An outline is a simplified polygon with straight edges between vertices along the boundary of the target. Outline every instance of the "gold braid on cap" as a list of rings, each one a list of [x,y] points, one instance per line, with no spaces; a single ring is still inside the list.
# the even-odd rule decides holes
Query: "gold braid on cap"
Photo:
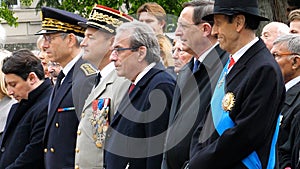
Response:
[[[101,13],[102,12],[93,11],[90,16],[89,19],[101,22],[106,22],[106,23],[115,27],[116,27],[120,26],[123,22],[116,18],[114,18],[111,16]]]
[[[44,18],[44,20],[42,22],[42,28],[46,29],[47,30],[55,30],[65,32],[69,31],[73,31],[77,33],[83,33],[84,35],[85,29],[77,25],[75,25],[63,22],[60,21],[52,18]]]

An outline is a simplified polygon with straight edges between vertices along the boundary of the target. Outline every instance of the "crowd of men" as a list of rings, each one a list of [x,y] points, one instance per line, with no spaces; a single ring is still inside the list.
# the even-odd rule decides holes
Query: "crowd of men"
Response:
[[[0,141],[0,169],[103,169],[275,169],[300,169],[300,34],[300,6],[297,1],[289,0],[288,17],[289,25],[279,22],[271,22],[264,27],[261,33],[256,32],[261,21],[270,21],[266,17],[259,15],[258,0],[237,1],[233,0],[194,0],[182,4],[183,8],[178,19],[175,38],[171,39],[164,34],[166,23],[166,13],[159,4],[152,2],[143,4],[137,11],[137,19],[114,9],[101,5],[95,5],[87,19],[70,12],[50,7],[42,7],[42,29],[35,34],[40,36],[36,44],[40,51],[37,56],[27,49],[17,50],[5,57],[1,65],[0,83],[3,96],[9,98],[11,107],[4,107],[8,115]]]

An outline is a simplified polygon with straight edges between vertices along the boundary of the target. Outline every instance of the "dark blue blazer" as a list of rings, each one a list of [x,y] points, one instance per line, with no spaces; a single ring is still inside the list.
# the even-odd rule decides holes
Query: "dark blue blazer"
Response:
[[[232,128],[228,129],[220,136],[215,129],[213,124],[211,111],[208,113],[205,122],[201,124],[194,134],[191,145],[190,165],[190,169],[198,169],[200,165],[202,169],[242,169],[246,168],[241,161],[255,150],[258,155],[263,168],[267,167],[271,143],[277,122],[285,97],[285,87],[281,71],[277,63],[261,39],[259,41],[249,48],[236,63],[226,77],[225,84],[225,93],[232,92],[235,97],[235,103],[229,115],[232,120],[236,125]]]
[[[53,97],[51,93],[51,98],[49,103],[48,118],[46,124],[44,136],[45,154],[45,163],[46,169],[74,168],[75,154],[75,150],[77,133],[77,129],[79,122],[78,115],[75,110],[67,110],[59,111],[60,108],[74,108],[75,106],[76,99],[73,99],[72,87],[76,86],[77,90],[82,84],[84,86],[86,79],[92,77],[88,76],[88,77],[79,69],[82,64],[87,63],[81,59],[79,59],[72,68],[66,76],[64,80],[59,89],[55,93]],[[76,92],[80,92],[79,90]]]
[[[43,136],[47,115],[48,103],[52,89],[52,85],[49,79],[46,79],[41,85],[29,93],[29,97],[28,100],[21,100],[20,102],[13,105],[9,113],[6,126],[3,135],[3,137],[0,143],[1,148],[0,157],[0,168],[3,169],[44,169],[43,154]]]
[[[300,123],[299,119],[300,113],[300,82],[298,82],[298,83],[289,89],[286,93],[286,97],[283,108],[282,109],[282,113],[283,117],[281,121],[279,136],[278,141],[278,147],[279,163],[280,169],[283,169],[288,166],[296,169],[297,163],[299,168],[300,165],[299,160],[300,141],[299,143],[300,137],[300,131],[299,125]]]
[[[194,62],[194,58],[185,66],[181,70],[178,75],[177,82],[174,93],[170,115],[170,119],[169,124],[170,128],[165,145],[165,149],[164,160],[162,165],[162,169],[181,169],[184,163],[189,160],[189,156],[190,144],[193,133],[199,124],[199,123],[205,116],[207,106],[209,105],[212,94],[221,72],[228,59],[228,54],[217,45],[206,57],[200,65],[198,70],[194,73],[192,73]]]
[[[165,139],[165,135],[168,124],[169,114],[175,83],[175,79],[165,71],[165,69],[161,63],[157,63],[136,85],[132,92],[128,95],[126,94],[120,104],[118,110],[111,123],[111,127],[107,133],[107,136],[105,148],[105,157],[104,161],[106,169],[124,169],[128,164],[130,169],[156,169],[160,167],[162,159],[163,144]]]

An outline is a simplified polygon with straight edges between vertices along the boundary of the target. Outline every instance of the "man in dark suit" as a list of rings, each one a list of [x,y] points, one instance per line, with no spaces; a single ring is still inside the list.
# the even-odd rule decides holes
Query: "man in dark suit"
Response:
[[[122,76],[128,79],[133,83],[123,98],[108,130],[105,145],[105,156],[104,161],[106,169],[122,169],[126,168],[135,169],[155,169],[160,167],[162,159],[163,145],[168,125],[169,114],[175,82],[171,75],[167,73],[161,61],[158,42],[154,32],[147,24],[139,22],[124,23],[118,28],[113,45],[113,51],[110,59],[114,61],[118,76]]]
[[[267,19],[259,15],[258,4],[256,0],[246,0],[242,1],[228,0],[216,0],[214,6],[213,14],[205,16],[203,19],[207,20],[214,19],[214,25],[211,33],[217,36],[220,44],[220,47],[231,54],[230,60],[224,68],[214,91],[211,101],[211,106],[205,120],[197,129],[194,134],[192,139],[189,165],[185,168],[196,169],[233,169],[256,168],[275,168],[276,162],[276,144],[279,126],[279,116],[285,96],[284,84],[280,69],[278,65],[262,40],[256,37],[255,32],[259,25],[260,21]]]
[[[206,110],[211,98],[213,90],[224,65],[228,58],[228,54],[219,47],[216,37],[211,35],[212,26],[212,22],[203,21],[201,17],[212,13],[213,6],[213,2],[205,1],[193,1],[182,4],[184,8],[182,11],[178,19],[178,26],[175,33],[183,43],[183,50],[188,52],[194,56],[187,65],[182,68],[178,75],[176,88],[175,89],[170,115],[169,126],[170,126],[165,144],[165,150],[164,159],[162,165],[162,169],[181,169],[185,162],[189,160],[189,152],[192,135],[201,120],[204,118]],[[197,67],[197,63],[202,62]]]
[[[44,169],[43,152],[43,136],[47,115],[48,103],[52,89],[52,85],[50,80],[44,78],[44,72],[43,67],[39,59],[32,53],[28,50],[18,50],[20,51],[13,52],[12,55],[4,60],[2,70],[5,75],[5,81],[7,85],[8,93],[15,98],[18,102],[11,107],[2,139],[0,143],[1,148],[0,155],[0,168],[3,169],[13,168],[32,169]]]
[[[281,36],[274,41],[274,45],[271,52],[280,66],[285,83],[286,91],[286,97],[282,111],[282,118],[280,126],[278,141],[277,146],[278,144],[279,164],[280,169],[291,168],[299,168],[300,166],[296,167],[299,161],[299,142],[297,142],[299,136],[297,132],[300,130],[299,125],[299,119],[295,118],[295,116],[299,116],[300,108],[300,68],[300,35],[285,35]]]
[[[80,22],[85,22],[85,19],[73,13],[53,8],[43,7],[42,12],[43,17],[42,28],[43,29],[36,34],[42,34],[44,37],[43,47],[50,61],[59,63],[63,68],[58,77],[49,102],[48,118],[46,124],[44,136],[45,151],[45,165],[47,169],[62,168],[74,168],[76,138],[76,134],[80,116],[84,102],[92,88],[95,81],[96,70],[92,66],[92,65],[81,59],[82,53],[80,45],[85,29],[77,25]]]

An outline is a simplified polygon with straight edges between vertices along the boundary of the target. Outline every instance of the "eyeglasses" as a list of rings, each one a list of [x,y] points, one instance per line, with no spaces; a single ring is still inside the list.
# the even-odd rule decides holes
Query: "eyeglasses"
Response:
[[[184,31],[185,30],[194,25],[195,25],[197,24],[192,24],[180,22],[177,22],[177,27],[181,27]]]
[[[273,58],[279,58],[285,56],[299,55],[300,57],[300,54],[296,53],[284,53],[280,54],[276,53],[271,54],[275,57]]]
[[[118,47],[120,48],[117,47],[112,49],[112,53],[114,53],[118,55],[120,51],[131,50],[131,51],[135,51],[140,47],[136,47],[124,48]]]
[[[48,34],[44,34],[43,36],[46,42],[47,40],[50,44],[51,42],[51,41],[55,39],[57,37],[62,36],[62,34],[58,33],[60,34],[54,35],[52,35],[52,36]]]

